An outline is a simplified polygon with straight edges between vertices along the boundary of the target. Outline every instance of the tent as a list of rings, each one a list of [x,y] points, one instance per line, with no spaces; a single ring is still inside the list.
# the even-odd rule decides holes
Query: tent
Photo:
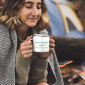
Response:
[[[61,36],[75,38],[85,38],[85,36],[83,30],[84,29],[79,19],[74,11],[69,5],[69,3],[65,0],[45,0],[45,1],[47,8],[47,12],[50,19],[50,26],[49,27],[51,28],[50,31],[48,29],[49,34],[53,35],[54,36]]]
[[[83,61],[85,61],[85,35],[83,31],[84,28],[83,27],[79,19],[74,11],[69,5],[69,3],[65,0],[44,0],[46,4],[47,8],[47,12],[50,19],[50,25],[47,27],[50,29],[47,29],[50,35],[52,35],[52,36],[55,41],[55,51],[57,55],[58,60],[59,62],[67,60],[73,60],[74,63],[78,63],[78,64],[82,62]]]

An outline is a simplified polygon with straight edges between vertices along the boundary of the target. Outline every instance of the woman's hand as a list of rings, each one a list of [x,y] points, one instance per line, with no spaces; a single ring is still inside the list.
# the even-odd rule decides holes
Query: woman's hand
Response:
[[[55,42],[52,38],[52,36],[50,36],[50,42],[49,47],[50,45],[50,51],[48,52],[39,53],[39,57],[42,58],[46,58],[50,56],[53,52],[55,47],[55,43],[54,45]]]
[[[20,45],[19,51],[21,55],[25,58],[28,58],[32,56],[33,49],[32,51],[33,47],[32,42],[28,40],[30,39],[34,36],[29,36],[31,37],[27,37],[26,40],[22,43]]]
[[[34,84],[29,84],[32,85],[50,85],[45,82],[39,82]]]

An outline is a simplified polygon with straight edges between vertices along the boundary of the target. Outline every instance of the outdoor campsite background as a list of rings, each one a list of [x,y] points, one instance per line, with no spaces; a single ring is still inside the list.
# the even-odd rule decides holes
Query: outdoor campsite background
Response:
[[[84,28],[84,34],[85,32],[85,0],[70,0],[72,3],[74,7],[72,7],[76,13],[80,20]]]
[[[85,37],[83,38],[76,38],[78,39],[74,38],[59,36],[54,36],[53,34],[53,37],[55,41],[55,49],[59,63],[60,68],[61,70],[65,85],[85,85]],[[84,29],[83,31],[85,35],[85,0],[67,0],[65,1],[70,1],[70,2],[69,6],[74,10],[77,16],[81,22]]]

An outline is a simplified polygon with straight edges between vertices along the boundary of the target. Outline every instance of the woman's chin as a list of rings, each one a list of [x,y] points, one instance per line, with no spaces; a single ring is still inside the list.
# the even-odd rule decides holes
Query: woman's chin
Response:
[[[35,27],[36,24],[32,24],[28,27]]]

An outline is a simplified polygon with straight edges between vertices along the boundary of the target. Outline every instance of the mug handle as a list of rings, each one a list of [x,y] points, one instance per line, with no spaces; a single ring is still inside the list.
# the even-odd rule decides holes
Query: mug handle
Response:
[[[27,41],[32,41],[33,39],[34,38],[30,39]]]

